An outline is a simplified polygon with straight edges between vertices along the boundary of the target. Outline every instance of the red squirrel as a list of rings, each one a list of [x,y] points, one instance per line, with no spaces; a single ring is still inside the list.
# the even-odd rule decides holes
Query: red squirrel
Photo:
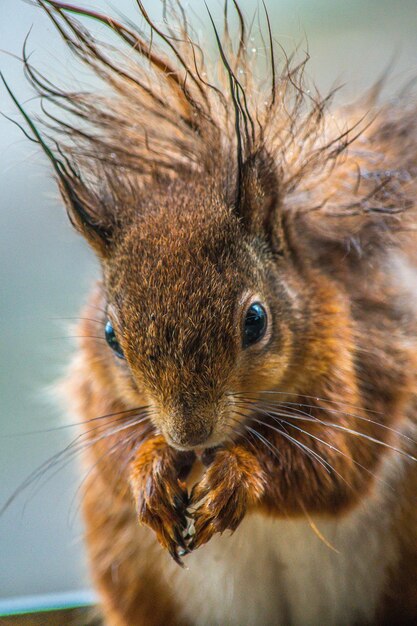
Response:
[[[416,238],[417,110],[411,94],[374,112],[371,100],[342,112],[331,107],[330,99],[306,89],[304,64],[286,57],[274,42],[267,13],[264,36],[268,63],[262,75],[247,55],[248,30],[237,1],[232,3],[241,29],[236,41],[225,24],[224,33],[207,10],[217,45],[217,63],[206,61],[179,2],[173,2],[163,27],[153,22],[141,0],[135,0],[148,31],[97,12],[50,0],[37,0],[69,47],[106,84],[103,92],[63,91],[38,72],[24,54],[25,73],[41,97],[62,110],[62,116],[49,110],[43,127],[35,123],[10,91],[32,136],[50,160],[72,224],[94,249],[103,270],[79,322],[79,346],[64,386],[68,407],[79,417],[86,476],[82,498],[90,569],[107,626],[235,626],[417,624],[416,390],[417,353]],[[101,43],[77,20],[78,16],[94,19],[119,39],[120,47]]]

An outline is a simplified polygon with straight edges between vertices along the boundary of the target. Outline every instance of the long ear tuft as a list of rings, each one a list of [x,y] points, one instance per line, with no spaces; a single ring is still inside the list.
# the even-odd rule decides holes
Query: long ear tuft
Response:
[[[60,190],[67,208],[68,217],[77,231],[84,235],[92,246],[100,255],[104,255],[107,248],[112,238],[112,225],[108,215],[99,216],[94,208],[94,203],[80,177],[66,157],[60,152],[62,159],[58,157],[48,145],[35,123],[13,92],[0,71],[0,78],[14,103],[31,131],[32,137],[21,125],[16,123],[28,139],[38,144],[51,163],[57,177]]]
[[[242,169],[241,194],[240,204],[236,209],[245,226],[249,231],[266,239],[276,253],[281,247],[279,232],[279,206],[280,198],[279,179],[275,161],[263,150],[249,157],[245,162]]]
[[[93,199],[81,182],[79,185],[69,183],[65,178],[59,178],[59,184],[60,190],[67,208],[67,213],[71,223],[77,231],[84,236],[97,253],[101,256],[106,256],[111,242],[113,238],[115,224],[112,220],[108,211],[99,216],[97,209],[97,199]]]

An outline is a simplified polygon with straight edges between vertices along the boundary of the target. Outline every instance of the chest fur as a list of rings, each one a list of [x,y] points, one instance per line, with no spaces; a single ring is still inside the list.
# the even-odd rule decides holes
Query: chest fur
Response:
[[[391,536],[389,517],[382,512],[379,499],[348,515],[340,521],[276,520],[257,514],[248,515],[234,535],[216,537],[209,544],[187,558],[186,569],[170,579],[170,587],[175,579],[176,594],[186,618],[196,625],[248,626],[333,625],[341,626],[372,621],[386,581],[388,569],[395,559],[395,545]]]

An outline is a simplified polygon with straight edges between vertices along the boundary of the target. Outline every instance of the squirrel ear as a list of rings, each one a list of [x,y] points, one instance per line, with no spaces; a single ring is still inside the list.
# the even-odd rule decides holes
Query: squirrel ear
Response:
[[[64,156],[64,162],[58,158],[45,141],[42,135],[25,109],[19,102],[0,72],[0,78],[13,101],[28,125],[33,135],[30,139],[40,146],[54,168],[61,193],[67,208],[67,213],[72,224],[79,232],[83,234],[98,254],[105,256],[112,236],[112,222],[109,218],[109,213],[102,207],[99,212],[94,206],[99,207],[100,203],[96,202],[83,183],[79,175],[68,160]],[[40,83],[34,82],[35,87],[40,87]],[[58,152],[63,156],[58,144]],[[28,136],[25,130],[21,127],[25,135]],[[25,65],[28,69],[25,57]]]
[[[78,232],[83,235],[99,256],[106,256],[112,237],[114,226],[108,212],[102,207],[99,212],[97,208],[98,203],[83,185],[71,183],[66,178],[61,177],[59,181],[60,190],[66,206],[68,216],[71,223]]]
[[[281,247],[280,240],[280,230],[278,210],[279,206],[279,183],[275,164],[272,158],[265,152],[258,152],[247,159],[243,165],[241,179],[241,194],[238,211],[240,217],[248,230],[253,233],[266,237],[275,251],[279,251]]]

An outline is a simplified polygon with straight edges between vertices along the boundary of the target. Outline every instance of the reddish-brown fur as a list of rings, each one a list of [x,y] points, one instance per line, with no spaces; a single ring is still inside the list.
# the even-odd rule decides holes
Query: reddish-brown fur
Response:
[[[162,577],[169,558],[153,539],[153,534],[178,562],[225,529],[235,531],[248,510],[282,518],[298,516],[344,517],[377,490],[382,462],[393,452],[407,459],[402,487],[389,514],[400,554],[374,623],[410,623],[417,618],[416,557],[417,528],[415,443],[411,439],[416,420],[417,323],[400,282],[390,277],[390,253],[399,252],[415,265],[415,210],[417,159],[416,111],[406,103],[381,109],[375,120],[365,109],[352,109],[349,125],[341,115],[327,117],[327,101],[309,96],[303,89],[304,64],[292,67],[288,60],[279,75],[274,66],[271,90],[257,102],[252,96],[253,73],[245,56],[245,31],[242,23],[239,50],[234,52],[228,36],[220,46],[224,86],[203,74],[201,53],[182,22],[182,39],[165,39],[173,50],[169,59],[128,27],[100,15],[96,16],[137,53],[137,61],[110,57],[58,3],[39,1],[73,50],[113,88],[113,98],[80,93],[64,95],[75,118],[89,119],[91,130],[54,120],[55,130],[65,131],[61,149],[66,158],[49,152],[73,223],[97,252],[104,271],[79,327],[82,340],[66,388],[73,407],[82,417],[88,475],[83,501],[92,574],[101,598],[106,623],[112,626],[146,626],[177,623],[178,605]],[[271,322],[268,341],[242,350],[242,319],[251,296],[266,304]],[[199,450],[211,449],[202,479],[190,490],[184,482]],[[107,318],[111,320],[127,360],[120,361],[101,338]],[[39,92],[59,105],[61,97],[27,64],[28,73]],[[186,535],[188,517],[194,517],[195,534]],[[158,32],[139,1],[139,6],[156,36]],[[238,82],[238,68],[244,68],[243,84]],[[49,150],[36,128],[35,137]]]

